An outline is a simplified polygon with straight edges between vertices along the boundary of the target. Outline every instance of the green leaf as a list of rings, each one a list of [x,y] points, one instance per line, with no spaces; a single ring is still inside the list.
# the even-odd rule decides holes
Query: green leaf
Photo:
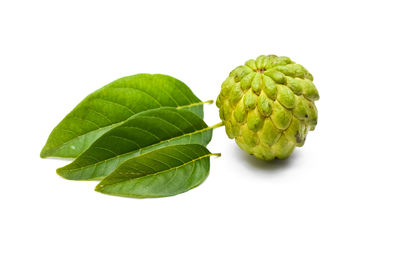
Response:
[[[205,146],[210,142],[212,135],[212,127],[208,127],[204,121],[193,113],[187,110],[180,110],[175,108],[165,107],[139,113],[120,125],[107,132],[97,140],[84,152],[70,164],[57,170],[57,173],[65,178],[75,180],[93,180],[102,178],[108,175],[123,162],[138,155],[170,145],[181,144],[200,144]]]
[[[80,103],[54,128],[41,152],[41,157],[55,157],[74,158],[87,149],[96,139],[109,130],[121,124],[132,116],[140,112],[147,110],[166,106],[183,108],[187,108],[202,118],[203,116],[203,104],[184,83],[170,76],[158,74],[153,75],[149,74],[138,74],[119,79],[109,84],[89,95]]]
[[[185,192],[199,185],[205,180],[209,173],[210,163],[209,156],[214,155],[218,156],[221,154],[212,154],[203,146],[195,144],[168,146],[133,158],[120,165],[116,170],[103,180],[96,186],[95,190],[102,193],[119,196],[139,198],[151,198],[171,196]]]

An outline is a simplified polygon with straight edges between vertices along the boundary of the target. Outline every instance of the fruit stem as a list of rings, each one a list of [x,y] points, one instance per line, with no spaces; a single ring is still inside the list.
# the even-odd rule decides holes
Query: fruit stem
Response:
[[[225,124],[222,122],[220,122],[216,124],[208,128],[214,129],[222,126]]]
[[[207,101],[194,103],[182,106],[177,107],[177,109],[189,108],[190,107],[202,105],[207,104],[212,104],[213,102],[213,100],[209,100]]]

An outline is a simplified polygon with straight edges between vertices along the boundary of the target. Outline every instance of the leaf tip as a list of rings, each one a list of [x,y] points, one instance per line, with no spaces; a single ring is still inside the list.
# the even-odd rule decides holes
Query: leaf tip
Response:
[[[56,169],[56,173],[60,176],[66,179],[70,179],[66,176],[66,173],[64,169],[64,167],[63,167]]]
[[[50,156],[46,148],[46,146],[44,147],[43,148],[40,153],[40,157],[42,158],[46,158]]]
[[[104,185],[101,183],[99,183],[99,185],[98,183],[94,189],[94,191],[98,192],[103,193],[103,191]]]

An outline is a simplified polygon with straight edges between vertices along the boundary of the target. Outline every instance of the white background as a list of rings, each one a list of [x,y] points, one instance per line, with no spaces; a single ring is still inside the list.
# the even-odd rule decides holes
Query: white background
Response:
[[[9,1],[0,1],[0,98],[1,120],[0,265],[5,266],[308,266],[400,266],[400,225],[399,124],[400,72],[399,10],[398,1],[93,1]],[[227,138],[222,127],[216,130],[208,149],[223,153],[221,158],[212,158],[210,175],[204,184],[190,192],[170,198],[140,200],[103,195],[94,191],[95,182],[74,182],[58,177],[54,169],[66,165],[67,161],[39,159],[39,153],[53,127],[87,94],[118,78],[138,73],[161,73],[171,75],[183,81],[203,100],[216,99],[222,82],[233,68],[261,54],[284,55],[305,66],[314,76],[321,98],[317,103],[319,111],[319,123],[315,131],[310,133],[304,147],[296,150],[289,160],[269,163],[256,160],[240,150],[233,141]],[[211,126],[219,121],[217,107],[208,104],[205,108],[205,120]]]

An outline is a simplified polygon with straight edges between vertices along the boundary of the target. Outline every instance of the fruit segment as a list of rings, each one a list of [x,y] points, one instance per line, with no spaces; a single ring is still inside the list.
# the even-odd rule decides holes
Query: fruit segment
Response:
[[[216,101],[221,119],[224,123],[228,137],[234,139],[242,149],[258,158],[265,160],[284,159],[290,156],[296,146],[301,147],[304,143],[308,132],[314,130],[317,124],[318,114],[314,101],[319,100],[319,94],[313,82],[313,76],[302,65],[297,64],[287,57],[280,57],[273,55],[262,55],[255,59],[248,60],[245,64],[234,69],[222,84],[220,93]]]

